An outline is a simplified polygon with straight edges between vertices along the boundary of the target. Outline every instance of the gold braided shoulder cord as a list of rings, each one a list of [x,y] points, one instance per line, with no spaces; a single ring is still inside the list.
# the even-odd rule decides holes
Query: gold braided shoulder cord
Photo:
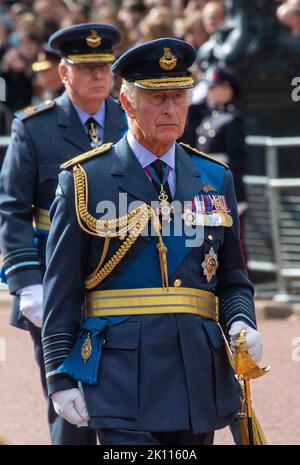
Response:
[[[86,289],[92,289],[102,282],[113,270],[120,262],[136,241],[151,218],[159,238],[158,248],[162,277],[162,282],[164,287],[168,287],[168,281],[166,257],[167,250],[162,241],[160,230],[160,223],[155,213],[150,206],[144,203],[138,207],[122,217],[111,220],[100,220],[93,217],[88,211],[88,186],[87,177],[85,171],[79,164],[73,167],[75,198],[75,204],[77,219],[80,226],[85,232],[91,235],[104,238],[105,240],[101,257],[98,265],[95,271],[89,275],[85,281]],[[103,267],[102,266],[106,257],[111,237],[124,239],[126,233],[130,233],[119,248]]]

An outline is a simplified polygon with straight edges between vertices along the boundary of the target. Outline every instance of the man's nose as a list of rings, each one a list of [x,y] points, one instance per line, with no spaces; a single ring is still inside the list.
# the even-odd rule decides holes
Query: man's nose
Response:
[[[94,77],[101,78],[103,74],[103,70],[101,66],[95,66],[95,68],[94,68],[92,73]]]
[[[168,97],[165,99],[164,106],[164,113],[169,114],[174,110],[174,105],[175,107],[174,101],[172,97]]]

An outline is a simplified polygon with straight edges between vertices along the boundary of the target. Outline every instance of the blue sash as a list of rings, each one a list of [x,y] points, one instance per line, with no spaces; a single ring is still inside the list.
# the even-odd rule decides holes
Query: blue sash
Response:
[[[125,316],[126,317],[92,317],[87,319],[81,326],[79,336],[72,350],[58,369],[58,371],[64,373],[77,380],[92,385],[97,385],[98,377],[98,371],[102,352],[103,338],[103,332],[105,328],[125,321],[129,317]],[[81,356],[81,350],[88,333],[90,336],[92,350],[90,358],[88,360],[84,361]]]

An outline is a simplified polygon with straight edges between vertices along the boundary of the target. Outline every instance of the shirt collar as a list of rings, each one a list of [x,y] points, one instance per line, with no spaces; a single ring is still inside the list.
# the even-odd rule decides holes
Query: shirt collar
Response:
[[[143,146],[135,139],[130,130],[128,130],[127,135],[127,140],[130,147],[140,163],[143,168],[147,167],[158,158],[158,157],[152,153]],[[168,151],[159,158],[159,159],[163,161],[171,168],[175,171],[175,141]]]
[[[105,116],[105,112],[106,106],[104,101],[101,105],[97,112],[95,114],[91,115],[87,113],[75,104],[72,102],[73,105],[77,113],[82,124],[85,126],[85,125],[87,121],[92,116],[100,127],[104,128]]]

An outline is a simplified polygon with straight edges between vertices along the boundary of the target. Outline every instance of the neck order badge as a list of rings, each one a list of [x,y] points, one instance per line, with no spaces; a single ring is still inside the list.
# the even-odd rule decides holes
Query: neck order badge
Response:
[[[99,139],[98,134],[96,128],[97,123],[96,122],[94,119],[95,118],[89,118],[86,122],[86,124],[88,128],[88,133],[90,141],[91,147],[93,148],[97,148],[101,146],[102,145],[102,141]]]
[[[162,221],[170,221],[172,210],[169,205],[169,200],[172,201],[172,197],[168,181],[168,177],[170,172],[170,167],[165,164],[162,160],[158,159],[153,162],[146,169],[147,174],[148,174],[152,181],[153,185],[157,191],[160,206],[159,207],[159,215],[161,215]]]

